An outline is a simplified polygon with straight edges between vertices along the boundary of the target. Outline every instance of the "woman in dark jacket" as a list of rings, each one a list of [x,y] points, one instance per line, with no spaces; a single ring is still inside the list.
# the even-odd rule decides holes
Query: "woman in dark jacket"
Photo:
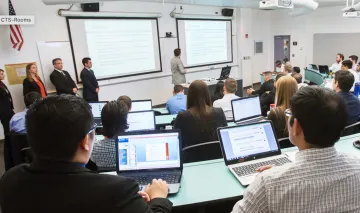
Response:
[[[37,66],[36,65],[31,63],[26,66],[26,73],[27,77],[24,79],[23,84],[23,95],[25,96],[27,93],[32,92],[38,92],[44,99],[47,95],[47,93],[45,87],[38,74]]]
[[[5,137],[6,135],[10,130],[9,125],[10,120],[14,114],[13,108],[14,110],[13,104],[12,97],[6,85],[1,81],[5,79],[5,77],[4,70],[0,69],[0,119],[4,129],[4,133]]]

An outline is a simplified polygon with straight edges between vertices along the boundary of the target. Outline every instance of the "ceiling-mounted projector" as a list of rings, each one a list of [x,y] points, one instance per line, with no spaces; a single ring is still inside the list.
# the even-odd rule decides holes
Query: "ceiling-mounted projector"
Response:
[[[291,0],[262,0],[261,2],[260,0],[259,7],[261,9],[271,10],[278,9],[293,9],[294,7],[293,1]]]

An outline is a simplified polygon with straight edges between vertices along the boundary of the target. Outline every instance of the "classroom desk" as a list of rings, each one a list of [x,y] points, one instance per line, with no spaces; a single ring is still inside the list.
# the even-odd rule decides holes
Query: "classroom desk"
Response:
[[[153,108],[153,110],[159,112],[163,115],[169,115],[170,114],[168,110],[165,108]]]
[[[155,116],[155,121],[156,125],[170,125],[172,121],[176,118],[177,114],[173,114],[175,115],[165,115]]]

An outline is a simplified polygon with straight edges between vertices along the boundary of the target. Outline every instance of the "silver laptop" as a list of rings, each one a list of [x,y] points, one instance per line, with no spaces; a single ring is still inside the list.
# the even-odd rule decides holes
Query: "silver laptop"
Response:
[[[257,96],[252,96],[235,99],[234,98],[231,102],[234,121],[236,124],[251,123],[262,121],[266,119],[261,115],[260,97],[256,95]]]
[[[104,106],[106,105],[107,101],[102,101],[98,102],[91,102],[87,103],[91,106],[91,108],[95,123],[99,126],[97,127],[102,127],[101,116],[101,112]]]
[[[169,185],[169,193],[173,194],[178,192],[180,187],[180,182],[183,169],[183,165],[181,155],[181,136],[179,130],[160,130],[158,131],[130,132],[123,133],[118,136],[116,146],[117,166],[117,173],[120,175],[133,178],[139,183],[140,190],[144,190],[148,183],[150,185],[153,179],[164,179]]]
[[[221,148],[223,153],[225,163],[231,172],[240,182],[243,186],[249,185],[255,178],[257,174],[256,168],[267,165],[279,166],[291,162],[290,158],[286,155],[282,154],[271,122],[269,121],[264,121],[264,122],[221,128],[218,129],[218,134],[220,141]]]
[[[134,100],[132,101],[131,112],[144,111],[148,110],[152,110],[152,100],[150,99],[146,100]]]
[[[127,121],[129,128],[125,131],[142,131],[155,130],[156,126],[155,121],[155,112],[152,110],[147,110],[149,111],[145,111],[129,112],[128,115]]]

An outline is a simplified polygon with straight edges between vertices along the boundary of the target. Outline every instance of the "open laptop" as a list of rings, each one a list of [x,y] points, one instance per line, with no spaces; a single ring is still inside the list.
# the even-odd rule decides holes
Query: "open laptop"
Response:
[[[256,95],[257,96],[252,96],[235,99],[231,101],[233,117],[234,118],[234,122],[238,124],[251,123],[257,122],[265,120],[261,113],[260,98]]]
[[[149,110],[147,111],[129,112],[128,115],[127,122],[129,127],[126,131],[130,132],[131,131],[144,131],[155,130],[156,125],[155,124],[155,113],[153,110]]]
[[[89,102],[89,104],[91,107],[92,112],[95,122],[98,126],[98,127],[102,127],[101,117],[101,113],[102,109],[105,105],[108,102],[106,101],[100,101],[98,102]]]
[[[231,68],[230,66],[226,66],[228,67],[223,67],[221,71],[220,77],[217,79],[215,80],[224,80],[228,78],[230,74]]]
[[[279,166],[291,162],[290,158],[286,155],[281,154],[281,152],[271,121],[263,121],[265,122],[255,123],[218,129],[218,134],[220,141],[221,148],[223,153],[225,163],[231,172],[240,182],[244,186],[248,185],[253,181],[257,174],[256,168],[267,165]]]
[[[173,194],[178,192],[180,187],[180,182],[183,169],[183,164],[181,154],[181,144],[182,144],[180,132],[179,130],[161,130],[157,131],[131,132],[122,133],[118,136],[116,146],[116,158],[117,156],[116,167],[117,173],[122,176],[134,178],[140,184],[140,190],[144,190],[148,183],[150,185],[153,179],[161,179],[166,181],[169,185],[169,194]]]
[[[150,99],[146,100],[134,100],[132,101],[131,112],[141,111],[152,110],[152,100]]]

